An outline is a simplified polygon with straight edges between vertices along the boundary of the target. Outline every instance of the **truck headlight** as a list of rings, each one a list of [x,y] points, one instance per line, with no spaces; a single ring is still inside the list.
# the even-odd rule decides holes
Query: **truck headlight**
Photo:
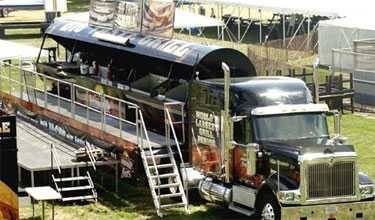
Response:
[[[286,204],[298,204],[300,201],[300,194],[299,190],[290,190],[286,191],[282,191],[278,192],[278,196],[281,203]]]
[[[368,184],[364,185],[359,185],[359,189],[361,196],[362,200],[363,199],[374,197],[374,184]]]

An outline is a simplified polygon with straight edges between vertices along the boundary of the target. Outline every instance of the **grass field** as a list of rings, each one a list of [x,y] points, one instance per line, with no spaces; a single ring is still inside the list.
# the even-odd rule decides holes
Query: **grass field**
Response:
[[[120,193],[115,195],[112,191],[99,190],[100,199],[98,203],[75,203],[67,205],[57,205],[56,210],[56,219],[84,220],[99,219],[159,219],[154,212],[151,196],[145,182],[139,181],[135,184],[130,184],[124,181],[120,183]],[[366,172],[375,180],[375,120],[372,116],[345,114],[342,121],[342,131],[344,135],[348,137],[350,142],[354,144],[357,150],[359,157],[358,162],[362,171]],[[192,204],[190,215],[185,215],[182,209],[173,209],[166,213],[168,215],[163,219],[181,219],[192,219],[197,220],[202,219],[248,219],[223,207],[197,200]],[[39,30],[12,30],[7,33],[6,39],[39,47],[41,40]],[[68,7],[70,12],[88,10],[88,0],[70,0]],[[13,21],[19,19],[28,19],[30,16],[34,18],[41,18],[38,11],[28,14],[21,11],[12,13],[8,20]],[[20,209],[21,219],[31,219],[32,212],[30,207],[24,207]],[[38,204],[36,214],[39,215],[42,207]],[[218,43],[210,40],[208,43],[213,44]],[[49,207],[45,213],[50,213]],[[231,44],[237,47],[232,43],[227,43],[229,47]],[[297,61],[302,62],[306,63],[306,61]]]

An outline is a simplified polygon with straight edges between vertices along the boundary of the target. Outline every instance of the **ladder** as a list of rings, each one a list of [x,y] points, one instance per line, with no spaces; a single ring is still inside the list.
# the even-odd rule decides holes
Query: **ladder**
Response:
[[[53,183],[57,192],[61,194],[63,202],[83,200],[93,200],[97,203],[97,193],[93,182],[89,172],[87,170],[86,175],[82,176],[78,174],[78,176],[63,177],[60,160],[59,161],[58,156],[53,144],[51,144],[51,169],[54,170],[54,161],[58,171],[58,178],[53,174],[51,175]]]
[[[165,145],[159,148],[153,148],[151,145],[141,110],[138,110],[138,114],[139,120],[137,120],[137,125],[139,133],[138,144],[140,150],[141,156],[154,204],[158,216],[163,217],[162,210],[165,209],[177,207],[184,207],[186,212],[188,212],[188,202],[181,179],[176,161],[175,160],[172,149],[170,145]]]

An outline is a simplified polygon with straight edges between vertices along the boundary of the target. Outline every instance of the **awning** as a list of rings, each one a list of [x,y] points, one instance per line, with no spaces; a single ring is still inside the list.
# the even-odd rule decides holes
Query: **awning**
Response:
[[[21,59],[30,58],[35,58],[38,56],[40,49],[35,47],[30,46],[12,42],[4,40],[0,40],[0,49],[1,47],[0,54],[0,60],[18,58],[23,58]],[[42,51],[44,52],[40,55],[43,57],[47,57],[47,51]]]
[[[199,15],[189,12],[184,11],[180,9],[176,9],[175,19],[174,26],[175,29],[188,28],[214,27],[217,27],[224,26],[224,23],[220,20],[212,18],[205,16]],[[87,12],[83,12],[79,13],[74,13],[68,14],[62,17],[57,19],[69,20],[78,21],[84,23],[88,23],[89,17],[89,13]]]
[[[373,1],[368,0],[358,1],[327,0],[316,0],[312,1],[294,0],[179,0],[179,3],[185,3],[208,4],[215,5],[234,6],[241,7],[258,9],[274,13],[283,14],[301,14],[307,17],[310,16],[343,17],[349,15],[353,13],[363,13],[363,11],[367,11],[373,8]]]
[[[228,48],[223,48],[215,46],[209,46],[182,41],[174,39],[168,39],[151,36],[142,36],[136,33],[127,32],[116,30],[97,29],[91,27],[86,23],[74,21],[67,19],[57,19],[46,31],[46,35],[56,40],[58,43],[71,50],[75,48],[80,51],[100,53],[102,57],[107,56],[124,57],[123,59],[129,62],[129,65],[137,65],[147,71],[154,72],[158,70],[160,74],[168,74],[169,70],[175,72],[176,74],[185,78],[189,78],[188,73],[191,75],[195,70],[200,72],[201,79],[207,78],[222,77],[221,62],[226,62],[233,70],[233,76],[252,76],[256,75],[255,69],[248,57],[236,50]],[[119,42],[114,44],[111,40],[116,40]],[[103,40],[106,35],[110,40]],[[172,63],[174,67],[170,70]],[[121,42],[127,42],[125,45]]]

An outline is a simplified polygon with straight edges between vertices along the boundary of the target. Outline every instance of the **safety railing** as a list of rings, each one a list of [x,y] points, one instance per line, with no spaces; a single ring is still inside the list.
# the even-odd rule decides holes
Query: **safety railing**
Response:
[[[41,107],[89,125],[121,138],[128,132],[135,132],[138,138],[138,128],[137,123],[139,107],[135,104],[116,97],[113,97],[77,84],[71,79],[61,79],[27,69],[22,67],[22,61],[18,60],[12,60],[13,64],[7,61],[0,61],[0,91],[4,92],[28,102],[31,102]],[[65,77],[62,74],[61,78]]]

